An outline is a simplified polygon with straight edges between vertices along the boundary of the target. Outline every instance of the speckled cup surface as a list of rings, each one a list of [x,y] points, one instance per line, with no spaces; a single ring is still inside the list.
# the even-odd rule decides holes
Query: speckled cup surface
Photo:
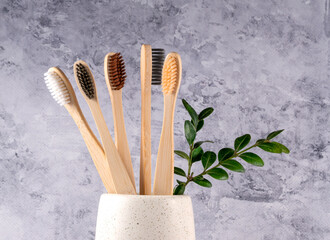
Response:
[[[189,196],[158,196],[154,195],[150,196],[136,195],[103,194],[100,199],[97,219],[96,234],[95,240],[133,240],[137,239],[150,240],[195,240],[195,235],[194,220],[192,204],[191,200]]]

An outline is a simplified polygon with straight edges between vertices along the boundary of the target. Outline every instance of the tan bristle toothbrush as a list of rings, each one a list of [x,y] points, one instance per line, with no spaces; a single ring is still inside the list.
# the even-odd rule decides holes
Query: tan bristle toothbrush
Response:
[[[151,85],[154,84],[159,85],[161,82],[162,70],[164,59],[164,49],[152,49],[150,45],[145,44],[141,46],[141,60],[140,64],[141,78],[141,133],[140,166],[140,195],[149,195],[152,193],[151,188],[151,123]]]
[[[115,144],[117,148],[119,154],[125,166],[131,180],[131,181],[135,187],[134,172],[127,138],[124,120],[122,100],[122,89],[124,86],[126,78],[125,65],[121,53],[110,53],[105,56],[104,63],[104,70],[106,82],[111,100],[114,124],[115,140]]]
[[[92,158],[97,170],[106,189],[110,193],[115,193],[115,189],[110,172],[108,164],[105,158],[104,150],[94,134],[90,128],[81,110],[74,91],[71,84],[66,76],[60,69],[56,67],[52,67],[44,74],[45,82],[51,94],[57,103],[65,107],[75,122],[84,140]]]
[[[174,163],[174,150],[173,129],[174,113],[176,100],[180,85],[181,81],[182,67],[180,55],[177,53],[173,52],[168,54],[165,60],[162,73],[162,89],[164,97],[164,110],[163,123],[158,152],[156,167],[153,190],[153,194],[158,195],[173,195]]]
[[[99,132],[105,153],[107,159],[114,184],[115,189],[116,193],[123,194],[136,194],[135,187],[131,181],[129,176],[116,148],[106,124],[99,104],[95,82],[94,78],[88,66],[85,62],[80,60],[74,63],[74,73],[77,84],[88,105],[90,109]]]

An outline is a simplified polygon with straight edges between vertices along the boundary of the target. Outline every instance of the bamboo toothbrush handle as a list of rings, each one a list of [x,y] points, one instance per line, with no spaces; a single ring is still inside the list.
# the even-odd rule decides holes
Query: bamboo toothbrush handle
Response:
[[[151,90],[152,68],[152,50],[150,45],[142,45],[141,50],[141,61],[140,65],[141,73],[141,135],[140,158],[140,195],[151,195]]]
[[[172,195],[173,193],[174,166],[174,146],[173,131],[173,127],[175,100],[175,95],[164,95],[164,113],[162,131],[158,151],[154,183],[153,194],[158,195]]]
[[[105,153],[109,166],[111,174],[113,178],[114,184],[116,189],[116,193],[123,194],[137,194],[134,186],[130,179],[130,178],[116,148],[106,124],[98,102],[95,100],[89,100],[89,106],[90,108],[101,138]]]
[[[127,137],[124,120],[122,100],[122,89],[118,90],[112,91],[110,93],[112,105],[113,116],[114,122],[115,142],[119,155],[120,156],[129,175],[130,179],[135,187],[135,183],[133,167],[128,143]]]
[[[95,166],[97,170],[106,189],[110,193],[115,193],[115,189],[114,185],[108,164],[106,160],[105,155],[103,149],[101,145],[92,131],[89,126],[79,106],[74,106],[71,104],[67,104],[69,105],[64,105],[72,117],[76,124],[83,138],[91,156],[93,160]]]

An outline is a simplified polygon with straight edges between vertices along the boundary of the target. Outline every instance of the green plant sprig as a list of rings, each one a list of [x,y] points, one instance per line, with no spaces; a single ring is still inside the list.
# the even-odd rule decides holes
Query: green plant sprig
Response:
[[[175,154],[187,160],[188,164],[188,168],[187,173],[182,169],[178,167],[174,167],[174,173],[185,178],[184,181],[177,180],[177,184],[174,188],[174,195],[183,195],[187,186],[191,181],[203,187],[212,187],[212,183],[203,176],[207,175],[218,180],[228,180],[228,173],[223,168],[236,172],[245,172],[244,167],[236,160],[233,158],[240,158],[252,165],[260,167],[264,166],[264,163],[261,157],[252,152],[247,152],[251,149],[258,147],[266,152],[275,153],[284,153],[288,154],[290,152],[288,148],[279,142],[271,141],[284,130],[279,130],[271,132],[265,139],[259,139],[252,145],[248,147],[247,146],[250,142],[251,138],[250,134],[243,135],[235,139],[234,148],[223,148],[219,150],[218,155],[211,151],[204,152],[201,144],[208,143],[213,143],[213,141],[208,140],[195,142],[197,133],[201,130],[204,125],[204,120],[213,113],[214,109],[209,107],[197,114],[195,110],[186,100],[182,99],[182,103],[192,119],[184,121],[184,127],[185,137],[189,145],[189,154],[179,150],[174,150]],[[197,162],[201,162],[203,166],[204,170],[197,175],[192,172],[192,165]],[[219,162],[215,163],[217,158]]]

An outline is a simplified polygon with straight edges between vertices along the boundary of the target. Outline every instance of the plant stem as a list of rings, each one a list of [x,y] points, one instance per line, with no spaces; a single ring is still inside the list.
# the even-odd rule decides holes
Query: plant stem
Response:
[[[197,175],[194,177],[190,175],[192,163],[192,151],[193,149],[190,145],[190,156],[189,154],[190,160],[188,172],[187,181],[183,184],[186,186],[189,182],[193,181],[194,178],[199,177],[200,177],[206,174],[207,171],[214,169],[220,166],[225,162],[232,159],[249,150],[259,145],[257,144],[259,143],[255,143],[255,144],[237,153],[235,153],[229,158],[223,161],[218,163],[218,164],[213,167],[208,169],[204,169],[203,172],[198,175]],[[193,144],[192,145],[193,147]]]
[[[189,165],[188,168],[188,175],[187,179],[189,178],[191,174],[192,160],[192,151],[194,150],[193,145],[194,147],[194,142],[188,147],[190,147],[189,160],[190,158],[188,165]]]

